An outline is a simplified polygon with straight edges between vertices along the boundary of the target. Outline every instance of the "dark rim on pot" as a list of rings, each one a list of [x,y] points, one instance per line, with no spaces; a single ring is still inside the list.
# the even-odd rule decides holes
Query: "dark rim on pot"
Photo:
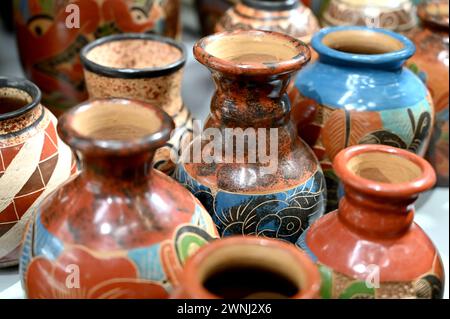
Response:
[[[117,78],[133,79],[152,78],[170,75],[184,67],[187,60],[187,53],[184,45],[181,43],[169,38],[152,34],[126,33],[104,37],[92,42],[83,48],[80,53],[80,57],[83,65],[88,71],[108,77]],[[95,48],[110,42],[122,41],[124,40],[142,40],[160,42],[168,44],[178,49],[181,53],[181,58],[173,63],[160,67],[143,68],[137,69],[108,67],[94,62],[87,58],[88,53]]]
[[[10,88],[20,90],[28,94],[31,98],[31,102],[16,110],[6,113],[2,113],[1,106],[0,107],[0,120],[6,120],[14,118],[22,115],[28,112],[36,107],[40,104],[42,95],[40,89],[33,83],[25,79],[12,77],[0,77],[0,88]]]
[[[277,11],[290,10],[296,8],[300,5],[299,0],[242,0],[242,3],[250,7],[262,10],[271,11]]]

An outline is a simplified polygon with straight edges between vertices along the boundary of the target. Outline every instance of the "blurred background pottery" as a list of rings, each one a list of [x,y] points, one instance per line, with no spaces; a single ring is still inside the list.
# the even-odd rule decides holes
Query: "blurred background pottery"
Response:
[[[4,27],[8,32],[12,32],[13,30],[13,5],[13,0],[2,0],[4,1],[0,1],[0,20]]]
[[[402,67],[415,51],[414,44],[404,36],[386,30],[363,27],[335,27],[322,30],[313,38],[312,45],[319,55],[319,60],[307,66],[299,73],[296,85],[302,96],[302,100],[293,108],[293,119],[297,126],[300,136],[313,148],[321,163],[327,180],[328,198],[328,211],[336,209],[338,200],[338,190],[339,180],[332,170],[332,162],[339,151],[349,146],[360,144],[383,144],[409,150],[424,157],[428,147],[434,121],[434,109],[430,95],[422,81],[408,69]]]
[[[85,78],[90,98],[100,98],[119,97],[140,100],[159,107],[171,116],[175,123],[175,130],[170,140],[165,147],[159,148],[155,155],[155,167],[169,175],[174,172],[175,165],[174,161],[183,145],[189,143],[192,138],[192,117],[188,109],[183,102],[181,94],[181,86],[184,66],[187,58],[186,50],[182,44],[168,38],[147,34],[134,34],[127,33],[119,35],[113,35],[94,41],[82,50],[81,55],[82,62],[85,69]]]
[[[71,150],[58,137],[56,131],[57,119],[40,103],[41,97],[41,92],[33,83],[22,79],[0,77],[0,268],[18,264],[20,246],[24,233],[26,224],[32,217],[38,204],[52,191],[76,172],[76,165]]]
[[[434,167],[438,175],[438,186],[449,187],[449,73],[449,0],[432,0],[420,4],[418,8],[418,13],[423,25],[407,34],[414,42],[417,48],[417,52],[408,62],[408,67],[426,82],[433,98],[436,112],[436,120],[434,133],[427,157]]]
[[[210,216],[193,196],[171,178],[152,168],[151,164],[155,151],[168,141],[174,125],[170,117],[158,108],[141,102],[123,99],[107,99],[88,102],[72,109],[60,119],[58,130],[63,140],[81,155],[82,173],[49,196],[40,206],[37,214],[28,228],[20,264],[22,283],[28,298],[167,298],[174,285],[179,285],[179,277],[185,260],[199,248],[218,235]],[[77,272],[79,277],[78,286],[67,284],[67,268]]]
[[[335,159],[334,166],[337,173],[344,183],[345,195],[339,206],[339,210],[327,215],[312,225],[302,237],[298,244],[309,253],[320,265],[322,277],[322,298],[391,298],[415,298],[434,299],[443,297],[444,287],[444,276],[443,265],[439,254],[432,242],[421,228],[414,221],[414,203],[420,194],[432,188],[437,180],[431,164],[411,152],[383,145],[360,145],[343,150]]]
[[[323,11],[330,0],[302,0],[302,3],[310,8],[316,16],[316,17],[320,17]]]
[[[410,30],[417,26],[418,20],[416,14],[416,8],[414,4],[411,0],[330,0],[321,17],[321,22],[323,26],[350,26],[354,25],[378,28],[383,28],[398,32],[405,32]]]
[[[97,38],[115,33],[130,32],[153,32],[171,37],[178,37],[181,31],[179,17],[180,4],[178,0],[26,0],[14,0],[14,17],[16,24],[17,39],[23,67],[27,76],[40,87],[43,92],[43,102],[57,115],[87,98],[87,94],[84,84],[82,67],[79,58],[79,53],[83,46]],[[73,15],[79,13],[79,27],[67,27],[67,21],[76,21]],[[67,10],[68,5],[76,5]]]
[[[204,134],[195,137],[189,148],[184,151],[175,176],[184,185],[201,201],[212,216],[222,236],[239,235],[256,235],[281,239],[294,243],[305,229],[324,212],[326,201],[325,181],[319,163],[311,150],[298,136],[290,119],[290,102],[285,90],[293,74],[302,68],[310,58],[310,50],[303,42],[284,34],[265,31],[240,31],[220,33],[200,40],[194,47],[194,54],[198,61],[210,69],[217,89],[211,103],[211,114],[206,123]],[[211,157],[211,143],[216,148]],[[205,155],[198,158],[198,154]]]
[[[240,1],[238,0],[195,0],[195,3],[199,21],[201,26],[201,35],[206,36],[215,33],[215,27],[216,25],[228,9]]]
[[[276,240],[248,236],[250,237],[233,237],[216,241],[201,249],[187,262],[182,275],[181,287],[171,296],[175,299],[312,299],[318,298],[320,286],[320,275],[318,269],[305,253],[297,249],[292,245]]]
[[[305,6],[298,0],[280,0],[276,1],[260,0],[242,0],[232,8],[228,10],[216,26],[216,32],[240,30],[261,30],[274,31],[284,33],[303,41],[309,43],[313,34],[320,29],[318,21],[309,8]]]

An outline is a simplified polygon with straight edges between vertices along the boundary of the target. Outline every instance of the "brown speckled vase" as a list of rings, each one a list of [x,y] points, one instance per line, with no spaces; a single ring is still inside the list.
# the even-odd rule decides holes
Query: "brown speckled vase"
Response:
[[[318,298],[320,287],[320,275],[318,269],[305,253],[291,245],[277,240],[249,236],[247,237],[232,237],[214,242],[202,248],[192,257],[188,260],[183,272],[180,288],[171,296],[176,299],[309,299]]]
[[[186,144],[192,139],[192,118],[188,109],[183,103],[181,93],[181,86],[184,66],[186,62],[186,53],[183,45],[171,39],[147,34],[123,34],[106,37],[98,40],[85,47],[80,54],[85,70],[85,77],[90,98],[99,98],[118,97],[136,99],[158,106],[172,117],[176,126],[173,136],[167,145],[158,150],[155,156],[155,167],[168,174],[172,173],[175,166],[174,162],[182,145]]]
[[[293,74],[303,67],[310,59],[310,51],[307,45],[297,39],[280,33],[265,31],[240,31],[220,33],[200,40],[194,47],[194,54],[198,61],[210,69],[217,89],[211,101],[211,114],[205,126],[205,134],[196,138],[182,155],[182,160],[176,172],[176,178],[198,197],[212,216],[222,236],[239,235],[256,235],[276,238],[295,243],[299,236],[311,223],[323,214],[326,202],[326,193],[323,173],[317,160],[312,151],[297,135],[290,118],[290,104],[286,89]],[[232,145],[232,153],[218,151],[211,160],[202,157],[197,161],[198,154],[209,154],[212,143],[228,151]],[[231,136],[245,133],[249,139],[244,146]]]
[[[449,187],[449,0],[432,0],[419,5],[418,12],[420,18],[422,22],[422,26],[407,34],[416,44],[417,52],[408,62],[409,68],[425,81],[432,95],[434,101],[436,113],[436,120],[434,134],[429,149],[427,157],[434,167],[437,173],[438,180],[437,185],[444,187]]]
[[[82,167],[81,174],[62,186],[43,202],[28,229],[22,254],[20,271],[24,288],[28,298],[109,298],[167,298],[174,285],[178,285],[184,261],[199,248],[218,235],[210,216],[195,198],[173,179],[152,168],[154,152],[168,141],[174,125],[170,117],[158,108],[141,102],[123,99],[106,99],[87,102],[70,110],[60,120],[58,131],[63,140],[81,155]],[[76,277],[68,279],[68,271]]]
[[[18,264],[20,244],[24,234],[25,227],[35,211],[37,205],[52,191],[76,172],[76,165],[71,150],[58,137],[56,130],[57,120],[41,103],[41,93],[37,86],[26,80],[0,77],[0,268]]]
[[[339,209],[327,215],[312,225],[297,243],[319,263],[322,275],[322,286],[321,293],[323,298],[372,298],[389,299],[406,298],[411,299],[420,298],[429,299],[442,298],[444,291],[444,269],[439,253],[430,239],[414,221],[414,203],[420,194],[432,188],[437,180],[432,167],[427,161],[408,151],[384,145],[361,145],[348,148],[340,152],[334,160],[334,168],[345,186],[345,196],[340,202]]]

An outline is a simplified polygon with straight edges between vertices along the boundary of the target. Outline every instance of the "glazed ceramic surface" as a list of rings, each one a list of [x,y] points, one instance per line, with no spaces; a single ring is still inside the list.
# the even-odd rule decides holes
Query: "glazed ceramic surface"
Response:
[[[118,97],[136,99],[158,106],[172,117],[175,123],[176,127],[170,140],[165,147],[159,149],[155,156],[154,167],[168,174],[173,173],[175,166],[174,162],[182,146],[190,142],[192,138],[192,132],[193,122],[191,114],[183,102],[181,94],[181,86],[184,66],[186,62],[186,53],[183,45],[168,38],[145,34],[128,34],[110,36],[98,40],[85,47],[80,54],[85,70],[85,77],[90,98],[101,98]]]
[[[304,252],[297,249],[292,245],[276,240],[265,238],[249,237],[232,237],[214,242],[202,248],[187,262],[183,272],[181,287],[173,294],[173,298],[180,299],[212,299],[225,298],[228,296],[218,295],[207,286],[208,280],[219,272],[236,274],[235,281],[238,274],[236,268],[249,274],[245,278],[241,278],[245,287],[238,287],[241,283],[233,281],[232,276],[228,282],[224,282],[222,287],[217,287],[226,294],[241,299],[270,299],[274,298],[307,299],[314,299],[319,296],[320,284],[320,275],[317,268]],[[285,279],[295,287],[290,296],[277,292]],[[273,274],[279,276],[277,282],[269,282]],[[259,276],[255,274],[265,274],[266,276]]]
[[[312,13],[310,9],[304,6],[300,1],[296,0],[266,1],[256,0],[243,0],[227,11],[216,27],[217,32],[229,31],[241,29],[248,30],[252,29],[274,31],[288,34],[301,40],[308,43],[311,39],[312,35],[320,29],[318,21]]]
[[[214,33],[216,25],[228,9],[237,3],[240,0],[195,0],[195,3],[199,20],[202,30],[202,35],[206,36]]]
[[[416,8],[411,0],[330,0],[323,12],[321,22],[323,26],[350,26],[355,25],[389,29],[398,32],[404,32],[410,30],[417,26]]]
[[[56,130],[57,120],[40,102],[41,93],[35,85],[25,80],[0,77],[0,267],[15,266],[18,262],[21,241],[24,235],[25,225],[32,217],[37,205],[58,186],[76,172],[76,166],[70,149],[58,137]],[[20,107],[7,109],[6,100],[14,99],[21,102]]]
[[[296,134],[294,128],[289,120],[290,106],[286,88],[293,73],[299,70],[310,58],[309,49],[305,44],[289,36],[265,31],[237,31],[210,36],[198,42],[193,50],[196,58],[211,70],[217,89],[211,103],[211,115],[205,126],[204,134],[195,138],[184,154],[176,172],[176,178],[199,198],[211,215],[222,235],[255,235],[280,238],[294,243],[310,223],[322,215],[326,199],[325,183],[320,165],[311,150]],[[235,139],[227,139],[227,133],[234,129],[231,133],[254,132],[255,143],[253,148],[247,147],[240,148]],[[222,150],[210,161],[194,159],[196,155],[208,152],[210,142],[222,146],[223,151],[232,144],[232,153],[221,158]],[[263,157],[251,158],[269,144],[269,140],[277,144],[272,153],[273,165],[262,161]],[[212,129],[215,136],[223,137],[218,143],[209,136],[208,129]],[[194,155],[193,160],[185,160],[190,154]],[[270,129],[277,134],[272,137]],[[270,166],[274,171],[266,170]]]
[[[336,171],[343,181],[345,188],[345,196],[340,203],[339,210],[327,215],[312,225],[299,241],[299,246],[308,251],[321,267],[322,279],[322,298],[422,298],[427,299],[442,298],[444,290],[444,278],[443,265],[438,252],[431,241],[421,228],[414,223],[414,203],[419,194],[433,187],[436,180],[435,174],[430,164],[416,155],[407,151],[387,146],[377,145],[363,145],[349,148],[341,152],[336,158],[334,163]]]
[[[21,60],[27,76],[43,90],[43,102],[57,115],[74,105],[85,100],[87,96],[84,84],[82,68],[79,58],[79,52],[88,42],[113,33],[132,32],[153,32],[171,37],[177,37],[181,31],[178,17],[180,8],[179,0],[14,0],[16,29]],[[65,21],[73,21],[74,11],[66,10],[68,5],[76,5],[79,10],[79,27],[69,28]]]
[[[296,85],[302,97],[293,112],[293,117],[298,127],[299,134],[313,148],[321,163],[327,180],[329,207],[328,211],[335,209],[337,205],[338,179],[334,174],[331,163],[338,152],[349,146],[360,144],[384,144],[409,150],[424,157],[430,140],[434,119],[434,110],[430,95],[422,81],[402,64],[416,52],[413,43],[406,38],[390,31],[379,29],[375,30],[364,27],[336,27],[322,30],[313,38],[312,45],[319,55],[319,60],[303,69],[298,76]]]
[[[81,154],[83,169],[80,175],[67,183],[46,199],[39,208],[37,214],[28,228],[20,264],[20,270],[23,286],[28,298],[166,298],[173,287],[179,284],[179,277],[184,261],[200,247],[218,235],[211,218],[201,205],[191,194],[169,177],[151,167],[154,151],[167,142],[174,125],[169,116],[155,107],[135,101],[119,99],[93,101],[73,109],[61,118],[58,130],[63,139]]]
[[[434,101],[436,113],[436,120],[435,129],[427,157],[433,165],[438,174],[438,186],[449,186],[449,162],[448,158],[449,148],[449,41],[449,2],[444,0],[438,0],[420,5],[418,12],[422,22],[422,27],[412,31],[407,35],[415,42],[417,49],[417,53],[408,62],[409,68],[425,81],[432,95]]]

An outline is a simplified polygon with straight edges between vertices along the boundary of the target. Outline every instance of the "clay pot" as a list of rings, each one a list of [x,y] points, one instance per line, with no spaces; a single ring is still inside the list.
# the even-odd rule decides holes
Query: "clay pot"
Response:
[[[298,0],[280,0],[276,1],[258,0],[243,0],[228,10],[216,26],[216,32],[239,30],[250,30],[254,29],[261,30],[274,31],[288,34],[305,42],[309,43],[313,34],[320,29],[318,21],[312,13],[310,9],[305,6]]]
[[[56,130],[57,120],[45,107],[40,104],[41,93],[37,86],[30,82],[22,79],[0,77],[0,268],[16,265],[18,263],[21,241],[24,235],[25,226],[34,213],[38,204],[58,186],[76,172],[76,166],[71,150],[58,137]]]
[[[339,152],[346,147],[359,144],[384,144],[409,150],[424,157],[430,140],[434,119],[434,109],[430,95],[422,81],[403,65],[415,52],[414,44],[404,36],[385,30],[362,27],[335,27],[322,30],[313,38],[312,45],[319,55],[319,60],[303,69],[299,74],[296,85],[302,96],[301,102],[297,104],[293,112],[293,118],[296,123],[300,135],[313,148],[321,163],[327,180],[329,212],[337,207],[339,181],[333,171],[331,163]]]
[[[202,39],[194,46],[194,54],[198,61],[211,70],[217,89],[212,99],[210,115],[202,135],[195,137],[189,148],[184,149],[175,177],[199,198],[211,215],[222,235],[257,235],[282,239],[294,243],[310,223],[322,215],[326,201],[325,183],[319,163],[308,146],[298,138],[290,119],[290,103],[285,90],[291,78],[310,58],[310,51],[304,43],[287,35],[264,31],[236,31],[228,33],[222,33]]]
[[[19,50],[23,67],[27,76],[40,87],[43,92],[43,101],[51,110],[54,114],[59,115],[69,108],[87,99],[87,93],[85,89],[82,68],[79,58],[79,52],[87,43],[101,37],[115,33],[130,32],[153,32],[171,37],[176,37],[181,33],[179,20],[180,0],[162,0],[148,1],[128,0],[49,0],[44,2],[37,0],[14,0],[16,28]],[[79,16],[79,26],[67,25],[67,21],[77,22]]]
[[[214,33],[216,24],[217,24],[227,10],[238,2],[240,0],[195,0],[195,3],[200,25],[201,25],[201,32],[203,36],[206,36]]]
[[[81,58],[85,71],[85,78],[90,98],[101,98],[118,97],[136,99],[158,106],[170,115],[175,122],[176,128],[172,137],[166,146],[158,150],[155,156],[155,167],[168,174],[172,173],[175,167],[174,161],[182,145],[191,141],[192,137],[192,117],[188,109],[183,102],[181,94],[181,86],[184,66],[186,62],[186,52],[183,45],[170,39],[148,34],[126,34],[109,36],[95,41],[84,48],[81,53]]]
[[[430,164],[411,152],[387,146],[377,145],[362,145],[349,148],[339,153],[334,162],[336,172],[344,183],[345,195],[339,206],[339,210],[327,215],[312,225],[299,242],[299,246],[308,251],[321,267],[322,279],[322,298],[442,298],[444,289],[444,279],[443,266],[439,254],[431,241],[422,229],[414,223],[414,203],[419,194],[432,188],[436,181],[435,174]]]
[[[141,102],[123,99],[105,99],[88,102],[72,109],[61,118],[58,129],[62,139],[81,155],[83,169],[80,175],[57,190],[41,204],[38,213],[28,228],[22,255],[20,271],[24,288],[28,298],[167,298],[173,286],[179,284],[179,274],[186,259],[199,248],[218,234],[209,215],[195,198],[171,178],[152,168],[151,164],[155,151],[167,142],[174,125],[170,117],[158,108]]]
[[[406,32],[416,27],[417,23],[416,8],[411,0],[381,0],[377,1],[369,0],[330,0],[323,12],[321,18],[321,22],[323,26],[354,26],[354,25],[388,29],[397,32]]]
[[[314,299],[318,297],[320,286],[320,276],[317,268],[305,253],[291,245],[277,240],[250,237],[234,237],[214,242],[198,251],[195,255],[188,260],[184,269],[181,287],[173,294],[173,298],[180,299],[306,299]]]
[[[420,4],[418,10],[419,16],[422,21],[422,27],[415,29],[407,35],[415,42],[417,48],[417,52],[408,62],[409,68],[425,81],[432,95],[435,104],[436,116],[435,130],[427,157],[433,165],[438,175],[438,186],[449,186],[449,160],[448,156],[449,150],[449,131],[448,127],[449,115],[449,6],[449,0],[437,0]]]

